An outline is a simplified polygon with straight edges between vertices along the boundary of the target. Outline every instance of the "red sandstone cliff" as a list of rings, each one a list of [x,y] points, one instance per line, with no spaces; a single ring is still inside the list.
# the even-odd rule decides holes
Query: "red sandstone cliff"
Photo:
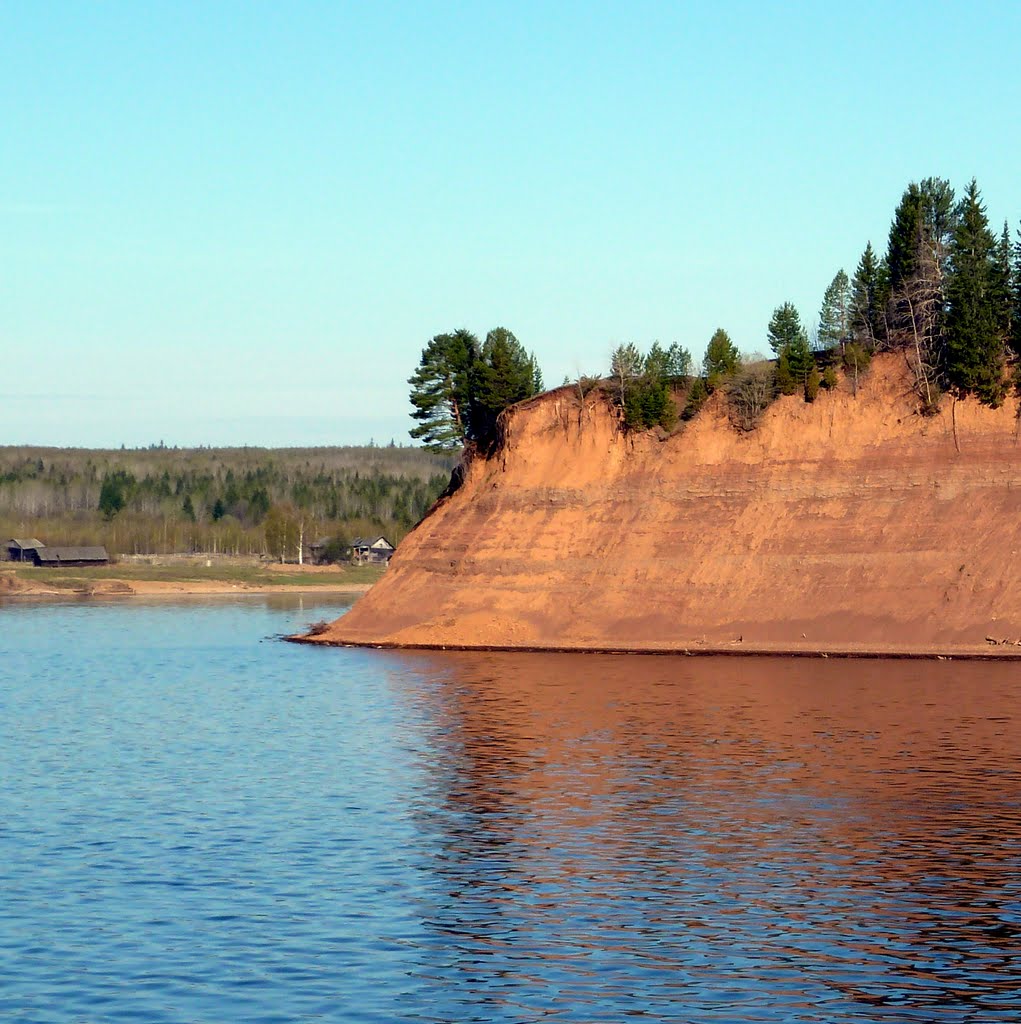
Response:
[[[945,404],[940,416],[925,419],[916,413],[901,360],[890,355],[878,360],[855,398],[846,384],[808,405],[799,397],[782,398],[769,409],[755,432],[740,435],[728,423],[722,407],[710,405],[680,433],[662,442],[651,433],[623,435],[604,399],[594,393],[581,402],[564,388],[508,411],[505,446],[497,457],[473,463],[460,490],[443,501],[401,545],[384,579],[315,641],[328,643],[660,649],[722,646],[769,647],[937,649],[985,644],[985,637],[1021,639],[1021,463],[1015,402],[995,411],[971,401]]]

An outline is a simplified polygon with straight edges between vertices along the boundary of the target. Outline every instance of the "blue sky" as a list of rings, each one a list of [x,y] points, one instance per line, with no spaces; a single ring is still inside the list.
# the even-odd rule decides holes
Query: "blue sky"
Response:
[[[679,341],[699,356],[716,326],[724,326],[743,351],[765,350],[765,328],[774,306],[791,299],[812,326],[826,285],[841,266],[851,273],[868,239],[882,251],[894,207],[909,180],[940,174],[959,188],[976,175],[994,224],[1019,224],[1021,6],[1015,4],[641,3],[178,3],[0,3],[0,352],[7,370],[0,385],[0,444],[339,444],[408,439],[407,380],[430,336],[463,325],[481,334],[501,324],[537,353],[548,383],[604,369],[619,342]]]

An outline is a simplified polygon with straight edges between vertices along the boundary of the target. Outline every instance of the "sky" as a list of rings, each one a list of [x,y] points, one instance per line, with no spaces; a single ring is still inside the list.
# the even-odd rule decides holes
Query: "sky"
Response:
[[[766,326],[775,306],[792,300],[811,329],[826,287],[840,267],[851,274],[868,240],[882,252],[894,208],[908,182],[937,174],[961,188],[976,176],[994,226],[1021,224],[1021,78],[1016,59],[1021,10],[1017,3],[535,3],[153,2],[0,2],[0,445],[147,446],[409,443],[408,379],[431,336],[463,326],[480,335],[505,325],[540,359],[547,385],[606,370],[615,345],[681,342],[698,358],[721,325],[744,352],[766,351]]]

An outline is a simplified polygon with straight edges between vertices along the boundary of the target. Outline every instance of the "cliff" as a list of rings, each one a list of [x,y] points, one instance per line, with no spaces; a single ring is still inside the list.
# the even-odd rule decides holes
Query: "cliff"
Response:
[[[605,398],[561,389],[507,411],[502,451],[469,467],[463,486],[439,505],[402,543],[385,577],[352,610],[312,640],[327,643],[617,649],[856,649],[916,651],[987,648],[987,638],[1021,639],[1021,477],[1016,403],[993,411],[973,401],[946,402],[938,416],[918,415],[901,358],[890,355],[878,359],[854,396],[847,381],[809,406],[798,396],[777,400],[754,431],[742,434],[731,427],[718,397],[676,435],[660,441],[653,433],[623,435]]]

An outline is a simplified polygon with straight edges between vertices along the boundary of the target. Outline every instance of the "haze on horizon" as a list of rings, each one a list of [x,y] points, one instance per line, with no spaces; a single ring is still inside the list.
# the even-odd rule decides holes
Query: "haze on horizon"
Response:
[[[867,240],[882,251],[893,210],[907,182],[938,174],[960,188],[977,176],[993,227],[1018,228],[1021,76],[1011,73],[1021,9],[1004,3],[883,5],[631,4],[620,8],[522,3],[348,6],[301,2],[278,8],[192,4],[37,4],[0,10],[0,348],[7,371],[0,387],[0,444],[103,446],[242,444],[271,446],[408,442],[408,378],[430,336],[464,325],[479,334],[506,325],[539,357],[547,384],[606,369],[614,345],[679,341],[699,357],[715,327],[724,326],[742,351],[763,351],[770,312],[788,299],[814,324],[825,287],[841,266],[851,274]]]

